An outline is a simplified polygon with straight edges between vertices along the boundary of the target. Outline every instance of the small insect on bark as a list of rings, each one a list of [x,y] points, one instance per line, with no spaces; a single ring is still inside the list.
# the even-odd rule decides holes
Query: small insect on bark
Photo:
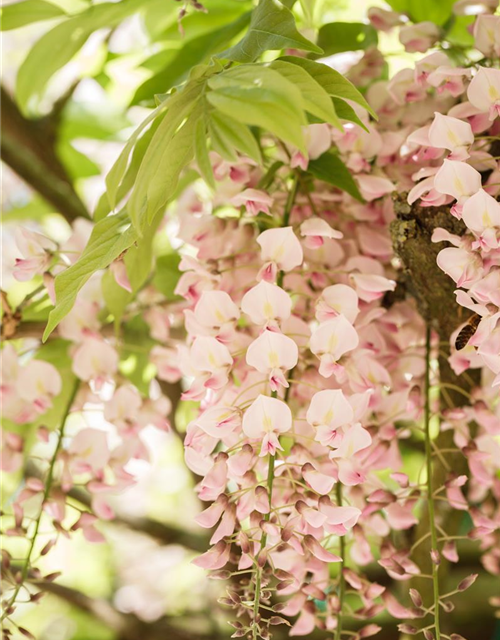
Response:
[[[455,344],[455,348],[458,350],[465,348],[468,343],[475,333],[481,320],[481,316],[475,313],[469,317],[466,325],[462,328],[456,338]]]

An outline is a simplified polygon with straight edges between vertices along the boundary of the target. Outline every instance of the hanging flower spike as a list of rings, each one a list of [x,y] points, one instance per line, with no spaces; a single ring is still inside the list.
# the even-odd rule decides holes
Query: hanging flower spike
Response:
[[[243,431],[249,438],[262,440],[260,456],[271,455],[275,455],[277,449],[283,450],[279,442],[279,435],[290,430],[292,426],[292,415],[288,405],[278,399],[260,395],[246,411],[243,417],[242,427]]]

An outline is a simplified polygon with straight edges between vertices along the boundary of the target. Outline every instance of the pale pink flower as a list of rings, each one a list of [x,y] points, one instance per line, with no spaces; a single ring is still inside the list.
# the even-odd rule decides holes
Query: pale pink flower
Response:
[[[187,310],[184,311],[186,328],[190,334],[198,336],[212,336],[217,338],[221,343],[230,343],[234,326],[240,315],[239,308],[232,300],[228,293],[224,291],[203,291],[195,307],[194,312]]]
[[[474,24],[474,28],[473,32],[474,38],[474,46],[487,57],[498,57],[500,54],[500,16],[488,15],[479,15]]]
[[[113,347],[106,342],[92,337],[85,339],[78,347],[73,354],[72,369],[76,376],[84,381],[93,380],[99,390],[105,381],[109,380],[117,370],[119,358],[117,353]]]
[[[228,563],[231,547],[231,546],[222,540],[206,552],[192,561],[196,565],[207,570],[215,570],[223,568]]]
[[[336,446],[335,442],[338,438],[337,429],[352,422],[354,415],[352,407],[347,400],[341,390],[323,390],[316,393],[312,399],[306,415],[307,422],[316,429],[316,434],[315,438],[324,446]]]
[[[366,201],[370,202],[394,191],[396,186],[387,178],[381,176],[360,174],[356,176],[356,177],[361,194]]]
[[[239,411],[231,407],[221,406],[206,409],[201,415],[194,419],[194,423],[207,434],[215,438],[222,439],[233,432],[237,428],[241,426],[241,415]]]
[[[367,16],[371,24],[379,31],[389,31],[396,26],[400,25],[403,20],[402,14],[392,11],[377,7],[370,7],[367,12]]]
[[[358,300],[358,296],[356,292],[353,288],[343,284],[336,284],[325,288],[317,302],[316,307],[316,317],[319,322],[325,322],[335,317],[340,314],[344,315],[351,324],[354,324],[359,312]]]
[[[273,198],[264,191],[252,188],[248,188],[235,196],[231,199],[231,203],[236,207],[244,206],[248,214],[252,216],[257,216],[260,212],[270,215],[270,208],[274,202]]]
[[[473,253],[461,248],[448,247],[440,251],[437,257],[437,263],[441,269],[455,281],[459,287],[468,286],[479,280],[483,273],[481,265],[480,258]]]
[[[415,81],[419,84],[423,85],[425,84],[430,73],[443,66],[449,66],[450,61],[446,54],[440,51],[438,51],[424,57],[415,64]]]
[[[129,384],[125,384],[116,389],[111,399],[105,404],[104,415],[106,420],[121,428],[125,427],[129,424],[135,422],[138,418],[142,403],[141,397],[137,389],[133,386]]]
[[[110,453],[106,433],[101,430],[89,428],[84,428],[77,433],[72,440],[70,445],[68,451],[72,458],[72,463],[75,473],[84,473],[88,472],[95,474],[103,470],[110,458]]]
[[[303,252],[302,247],[291,226],[280,228],[269,229],[261,233],[257,238],[257,242],[261,247],[261,258],[265,263],[258,275],[263,279],[269,281],[275,278],[278,270],[289,271],[302,264],[303,258]]]
[[[219,390],[227,384],[229,371],[233,363],[233,360],[227,347],[213,337],[200,336],[196,338],[191,347],[189,354],[189,359],[188,363],[191,370],[187,375],[192,375],[196,378],[190,390],[182,396],[187,399],[201,399],[207,389]]]
[[[295,341],[281,333],[275,331],[271,331],[266,329],[249,345],[246,355],[246,361],[248,365],[253,367],[261,373],[265,373],[269,378],[270,386],[272,391],[277,391],[280,386],[288,387],[289,385],[284,375],[284,371],[290,370],[297,364],[298,358],[298,348]]]
[[[349,276],[355,287],[357,293],[360,299],[366,302],[371,302],[381,298],[386,291],[394,291],[396,286],[396,282],[385,277],[385,276],[357,273],[353,273]]]
[[[35,275],[43,273],[48,267],[52,258],[52,254],[55,250],[56,246],[53,242],[41,234],[27,229],[23,227],[16,227],[15,234],[16,245],[24,258],[16,258],[13,274],[16,280],[21,281],[30,281]]]
[[[491,196],[481,188],[477,193],[468,199],[463,206],[462,218],[465,223],[478,239],[477,243],[473,243],[473,248],[480,248],[487,252],[489,250],[498,248],[499,244],[498,235],[500,231],[500,205],[496,199]]]
[[[302,223],[300,227],[301,235],[305,237],[305,246],[312,249],[318,248],[324,244],[325,238],[334,239],[340,239],[343,237],[343,233],[334,229],[324,220],[320,218],[309,218]]]
[[[466,147],[472,144],[474,140],[474,135],[471,127],[469,123],[458,119],[435,112],[434,119],[429,130],[429,141],[432,147],[449,149],[452,153],[449,159],[458,160],[465,160],[468,156]]]
[[[494,13],[498,6],[498,0],[457,0],[453,6],[453,12],[455,15],[462,16],[479,15],[487,13]]]
[[[149,324],[151,337],[160,342],[165,342],[168,340],[170,333],[170,323],[169,314],[167,310],[157,306],[153,306],[146,310],[143,316],[144,320]]]
[[[248,315],[253,322],[258,325],[268,325],[273,324],[277,321],[284,321],[290,317],[292,305],[292,301],[288,293],[276,285],[263,280],[250,289],[243,297],[241,303],[241,308],[244,313]]]
[[[274,455],[277,449],[283,450],[279,442],[279,434],[289,431],[292,426],[292,415],[288,405],[278,399],[266,396],[260,395],[246,411],[243,417],[242,427],[243,431],[249,438],[262,440],[261,450],[259,455],[264,456],[268,454]]]
[[[310,341],[310,347],[312,352],[320,358],[320,374],[325,377],[330,377],[338,368],[337,362],[345,353],[354,349],[358,346],[359,340],[357,332],[349,321],[342,315],[338,315],[337,317],[322,324],[318,328],[313,331]]]
[[[355,423],[353,426],[343,428],[343,436],[338,446],[335,444],[333,445],[338,447],[329,453],[331,458],[343,458],[350,459],[358,452],[365,449],[371,445],[372,439],[369,432],[359,423]]]
[[[92,335],[97,335],[101,326],[98,316],[100,308],[98,304],[89,300],[79,298],[71,310],[61,321],[58,326],[58,331],[62,338],[76,342],[80,342]]]
[[[400,29],[399,35],[399,39],[407,52],[425,52],[439,39],[439,28],[432,22],[427,21],[416,24],[405,26]]]
[[[127,268],[123,259],[123,257],[112,262],[109,268],[114,277],[115,280],[118,285],[125,290],[130,293],[132,292],[132,288],[127,271]]]
[[[170,383],[176,383],[182,376],[179,366],[179,359],[177,349],[157,345],[150,351],[150,360],[157,370],[157,375],[160,379]]]
[[[50,363],[40,360],[33,359],[29,361],[27,365],[21,368],[16,383],[16,387],[19,397],[23,400],[31,403],[36,413],[43,414],[52,406],[52,400],[61,392],[62,384],[61,376],[56,368]]]
[[[413,69],[409,68],[405,68],[396,73],[389,82],[387,86],[387,91],[396,104],[402,106],[410,102],[416,102],[424,99],[426,95],[426,91],[424,87],[419,84],[415,81],[415,74]]]
[[[457,200],[459,205],[463,205],[466,199],[476,193],[481,187],[481,174],[465,162],[449,160],[444,160],[443,164],[436,174],[434,180],[434,187],[437,192],[453,196]]]
[[[467,91],[467,96],[471,104],[482,112],[488,114],[490,120],[494,120],[500,113],[500,69],[480,67],[470,84]]]
[[[449,93],[452,97],[457,97],[465,91],[464,79],[470,78],[471,74],[471,70],[467,68],[458,68],[444,65],[439,67],[428,75],[427,79],[427,83],[431,86],[435,87],[438,94],[444,94]]]
[[[331,145],[331,134],[329,125],[325,123],[313,124],[303,128],[303,134],[307,152],[306,156],[299,150],[293,151],[290,163],[291,168],[299,167],[306,171],[310,160],[314,160],[330,149]]]
[[[302,474],[307,484],[315,491],[321,495],[326,495],[330,493],[336,481],[334,477],[317,471],[311,463],[306,463],[302,468]]]

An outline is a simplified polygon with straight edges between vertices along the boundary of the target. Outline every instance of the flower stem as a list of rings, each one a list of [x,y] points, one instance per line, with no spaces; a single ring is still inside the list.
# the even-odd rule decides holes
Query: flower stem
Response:
[[[434,561],[433,556],[438,553],[437,529],[436,529],[433,493],[433,476],[432,453],[432,444],[430,434],[430,419],[431,415],[430,406],[430,372],[431,350],[431,328],[427,325],[426,336],[426,346],[425,355],[426,359],[425,378],[425,393],[424,416],[425,440],[426,469],[427,475],[427,500],[429,521],[431,542],[431,551],[434,552],[431,557],[434,604],[434,621],[436,636],[436,640],[440,640],[441,636],[440,632],[439,607],[439,589],[438,566]]]
[[[342,632],[342,616],[346,589],[345,579],[343,571],[345,562],[345,541],[344,536],[340,536],[340,556],[342,559],[340,566],[339,581],[339,590],[338,594],[339,602],[339,609],[337,617],[337,627],[335,631],[335,640],[341,640]],[[339,480],[336,485],[336,490],[337,506],[342,506],[342,486]]]
[[[0,619],[1,621],[9,617],[11,607],[15,604],[17,597],[27,578],[30,566],[31,559],[41,522],[43,512],[43,508],[49,497],[52,486],[55,465],[59,452],[61,448],[64,435],[65,424],[78,390],[80,381],[76,380],[75,384],[69,399],[63,416],[62,416],[58,439],[50,462],[41,505],[38,515],[35,521],[35,527],[31,538],[29,547],[21,572],[21,577],[11,597],[5,606],[4,611]]]

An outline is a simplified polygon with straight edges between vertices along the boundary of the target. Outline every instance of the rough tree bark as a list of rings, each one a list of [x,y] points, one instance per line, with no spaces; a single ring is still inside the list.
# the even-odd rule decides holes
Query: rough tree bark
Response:
[[[406,192],[394,196],[395,219],[391,224],[390,229],[394,251],[401,262],[402,281],[408,295],[414,299],[421,316],[439,336],[439,355],[438,359],[440,390],[440,411],[468,404],[466,395],[446,386],[448,384],[463,390],[467,393],[480,384],[480,370],[473,370],[459,376],[454,373],[448,362],[450,336],[468,316],[456,302],[454,292],[457,288],[453,280],[439,268],[436,261],[437,255],[448,243],[443,242],[433,243],[431,239],[435,228],[442,228],[461,237],[466,231],[464,223],[451,215],[449,206],[433,207],[422,207],[417,204],[408,205]],[[437,522],[451,535],[455,535],[463,516],[461,512],[453,511],[445,501],[438,501],[436,508]],[[415,560],[425,575],[432,572],[430,553],[430,538],[428,537],[415,551]],[[433,485],[435,490],[442,487],[449,472],[439,457],[433,457]],[[444,455],[448,466],[457,475],[467,470],[464,456],[459,452]],[[413,542],[417,541],[429,531],[428,513],[424,508],[417,525]],[[453,449],[453,430],[440,433],[435,444],[441,449]],[[430,589],[429,580],[417,579],[412,584],[425,595]],[[443,558],[439,570],[440,580],[444,578],[448,568]]]

